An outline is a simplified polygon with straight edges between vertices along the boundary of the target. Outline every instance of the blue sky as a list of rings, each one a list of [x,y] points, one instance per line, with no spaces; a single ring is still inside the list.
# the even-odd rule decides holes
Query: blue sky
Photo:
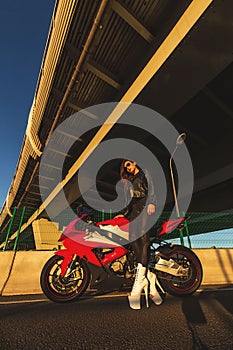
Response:
[[[37,1],[25,0],[10,0],[0,2],[0,41],[1,45],[0,62],[0,71],[1,75],[0,84],[0,126],[1,130],[0,147],[0,208],[2,207],[12,180],[18,160],[27,123],[29,112],[34,95],[48,33],[53,10],[55,4],[55,0],[41,0]]]
[[[214,246],[217,248],[230,248],[232,247],[233,239],[232,240],[233,234],[233,228],[228,229],[220,230],[217,231],[205,233],[201,233],[196,235],[192,235],[190,236],[192,248],[210,248]],[[184,237],[184,242],[186,246],[189,246],[188,242],[187,237]],[[173,239],[172,242],[178,244],[180,243],[180,239]]]

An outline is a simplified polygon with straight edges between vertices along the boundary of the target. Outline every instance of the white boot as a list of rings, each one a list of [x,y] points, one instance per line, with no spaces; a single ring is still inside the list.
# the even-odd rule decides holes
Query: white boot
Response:
[[[141,294],[144,289],[146,300],[146,306],[149,307],[148,298],[148,281],[145,275],[146,275],[146,267],[144,267],[140,262],[137,266],[137,268],[135,280],[130,295],[128,296],[129,304],[132,309],[140,309],[141,307]]]
[[[158,292],[156,288],[156,283],[157,279],[156,274],[148,270],[147,275],[148,281],[149,279],[150,287],[150,293],[149,295],[152,301],[157,305],[158,305],[162,304],[163,300]]]

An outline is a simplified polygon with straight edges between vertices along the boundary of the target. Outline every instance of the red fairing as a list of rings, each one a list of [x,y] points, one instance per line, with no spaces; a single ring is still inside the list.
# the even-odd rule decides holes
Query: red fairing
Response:
[[[119,218],[115,218],[107,220],[100,222],[97,223],[97,226],[102,225],[109,225],[116,226],[116,225],[120,227],[122,231],[129,232],[129,220],[124,217],[117,217]]]
[[[55,252],[55,254],[64,257],[61,266],[61,273],[63,277],[65,274],[69,264],[76,253],[80,258],[100,267],[107,264],[116,259],[126,254],[128,250],[123,247],[110,242],[99,241],[97,237],[92,240],[88,238],[89,232],[77,230],[75,226],[77,222],[85,216],[82,216],[73,220],[66,228],[59,240],[63,242],[65,249]],[[110,248],[109,253],[105,253],[102,258],[98,258],[93,251],[96,248]],[[126,223],[127,219],[123,220],[114,220],[114,222],[121,222],[122,225]],[[110,223],[111,220],[106,220]],[[106,221],[102,222],[106,224]]]
[[[161,232],[158,234],[161,235],[172,232],[172,230],[174,230],[180,223],[184,221],[184,218],[181,218],[177,219],[164,222],[162,226]]]
[[[105,265],[106,265],[111,262],[118,258],[122,257],[124,255],[129,251],[123,247],[119,246],[112,251],[112,252],[105,254],[104,258],[101,259],[102,264]]]
[[[76,232],[78,232],[75,226],[77,222],[81,220],[87,216],[87,214],[84,214],[80,217],[78,217],[69,223],[64,231],[58,241],[63,241],[69,233]]]
[[[114,246],[114,250],[109,252],[109,253],[104,254],[103,258],[98,259],[92,250],[93,248],[84,244],[80,244],[76,243],[69,239],[66,239],[63,244],[65,245],[67,249],[63,249],[54,253],[57,255],[65,257],[64,258],[61,265],[61,273],[63,277],[74,254],[76,254],[81,258],[97,266],[101,267],[102,265],[106,265],[112,261],[116,259],[121,257],[127,253],[127,249],[123,247],[119,246]],[[110,245],[106,245],[107,248],[111,248]],[[97,245],[94,246],[97,247]]]

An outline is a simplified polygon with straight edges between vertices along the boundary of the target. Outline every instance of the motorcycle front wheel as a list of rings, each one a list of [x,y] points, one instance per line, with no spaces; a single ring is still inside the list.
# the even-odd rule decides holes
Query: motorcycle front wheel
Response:
[[[74,261],[71,271],[67,277],[63,277],[61,274],[61,264],[64,258],[65,257],[55,255],[49,259],[45,265],[41,273],[40,281],[42,290],[47,297],[51,300],[55,302],[62,303],[71,302],[77,300],[86,290],[89,284],[90,280],[90,272],[85,262],[81,260]]]
[[[188,248],[180,245],[175,245],[169,250],[171,251],[166,252],[166,257],[172,259],[185,268],[188,268],[188,274],[185,276],[174,276],[164,272],[159,272],[158,275],[160,282],[162,286],[169,294],[179,296],[189,295],[194,293],[199,287],[201,285],[203,274],[202,266],[200,260],[194,252]]]

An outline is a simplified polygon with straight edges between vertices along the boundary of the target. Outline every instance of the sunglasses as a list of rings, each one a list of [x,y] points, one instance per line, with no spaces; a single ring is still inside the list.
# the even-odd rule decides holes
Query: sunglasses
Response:
[[[126,169],[133,165],[135,163],[133,163],[129,161],[127,161],[124,165],[125,170]]]

